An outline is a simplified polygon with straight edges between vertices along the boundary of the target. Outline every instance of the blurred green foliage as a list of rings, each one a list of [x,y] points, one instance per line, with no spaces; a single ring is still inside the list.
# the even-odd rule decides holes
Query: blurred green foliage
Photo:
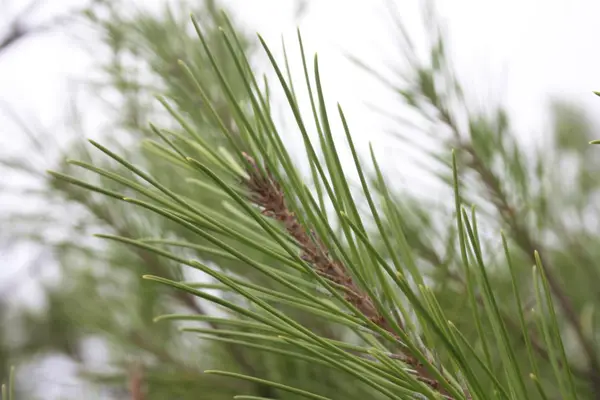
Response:
[[[344,373],[316,364],[231,343],[226,335],[197,340],[193,333],[179,333],[180,323],[153,322],[157,314],[184,313],[212,316],[227,314],[192,296],[140,280],[140,275],[151,274],[177,281],[200,281],[198,287],[215,283],[147,250],[94,240],[92,234],[100,232],[127,237],[162,240],[172,250],[265,288],[286,294],[287,290],[176,223],[131,206],[41,174],[40,164],[20,154],[2,159],[4,168],[32,177],[33,188],[44,206],[33,215],[2,215],[16,229],[6,234],[6,243],[25,242],[51,249],[52,261],[60,269],[60,282],[44,285],[45,307],[38,311],[25,310],[9,321],[2,303],[0,317],[9,322],[0,332],[0,376],[8,376],[8,366],[58,352],[77,363],[82,377],[104,388],[114,389],[112,398],[126,398],[139,370],[147,399],[225,399],[241,393],[272,398],[297,398],[262,383],[240,381],[201,373],[206,369],[225,369],[286,384],[332,398],[379,398],[383,396]],[[599,160],[587,144],[593,137],[593,122],[584,112],[559,100],[551,103],[552,128],[547,141],[532,149],[523,147],[503,107],[487,113],[471,110],[447,55],[444,32],[431,20],[427,58],[399,49],[410,58],[411,71],[402,70],[390,77],[366,68],[398,96],[398,104],[416,112],[415,128],[397,127],[407,151],[418,150],[429,156],[433,172],[449,194],[452,187],[450,149],[455,149],[462,170],[460,184],[465,203],[477,205],[480,232],[505,231],[513,250],[516,278],[510,275],[499,236],[482,240],[493,289],[523,372],[528,368],[528,357],[512,295],[514,284],[527,306],[535,300],[530,269],[536,249],[542,256],[559,313],[560,326],[581,397],[593,399],[600,384],[597,307],[600,249],[596,246]],[[118,2],[91,8],[83,14],[105,45],[91,48],[98,52],[99,79],[90,82],[90,88],[103,102],[102,143],[211,215],[229,217],[229,226],[256,243],[273,244],[258,232],[247,228],[243,216],[233,211],[226,196],[154,141],[148,121],[167,128],[181,150],[213,159],[185,133],[194,132],[213,149],[231,149],[185,71],[177,63],[181,59],[193,70],[221,121],[230,132],[241,135],[239,117],[219,88],[208,58],[188,24],[189,4],[165,7],[158,14],[135,9],[125,13]],[[401,224],[408,244],[446,317],[458,327],[473,347],[487,357],[501,380],[501,350],[489,347],[479,339],[494,330],[483,314],[481,286],[468,284],[457,243],[456,216],[406,190],[391,190],[384,184],[388,177],[372,168],[367,176],[384,217],[381,230],[369,225],[368,238],[377,250],[386,254],[385,235],[393,235]],[[112,180],[117,175],[141,186],[139,177],[96,153],[92,155],[75,120],[70,144],[56,149],[46,137],[37,152],[58,152],[61,156],[82,161],[116,175],[102,176],[66,162],[44,166],[111,191],[131,195],[135,193]],[[218,27],[227,25],[213,0],[194,10],[241,110],[255,112]],[[292,305],[277,306],[316,334],[329,339],[361,342],[345,328]],[[539,375],[549,393],[558,393],[546,350],[534,319],[525,308],[525,322],[534,340],[535,356],[541,360]],[[230,235],[218,231],[215,235],[258,262],[277,267],[279,261],[233,239]],[[104,368],[97,368],[85,351],[91,338],[102,350]],[[201,326],[207,329],[234,329],[241,334],[253,332],[208,318]],[[185,130],[153,96],[163,93],[167,105],[188,123]],[[252,59],[257,45],[237,27],[245,54]],[[437,144],[427,147],[413,144],[416,135],[431,135]],[[224,299],[251,307],[234,294],[216,290]],[[15,326],[20,334],[16,345],[5,338]],[[175,241],[195,244],[183,249],[172,245]],[[448,354],[437,354],[441,363],[450,360]],[[470,358],[474,370],[483,373],[474,358]],[[491,391],[492,383],[481,381]]]

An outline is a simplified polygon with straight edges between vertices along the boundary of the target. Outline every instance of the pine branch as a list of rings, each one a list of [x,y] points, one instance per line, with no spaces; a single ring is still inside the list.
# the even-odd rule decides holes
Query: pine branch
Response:
[[[544,254],[542,245],[534,240],[531,234],[522,223],[516,212],[514,207],[509,204],[507,197],[500,185],[499,181],[490,169],[486,167],[472,147],[464,144],[462,147],[472,156],[472,168],[478,173],[488,189],[497,200],[495,204],[504,220],[511,229],[516,243],[530,258],[535,264],[535,252]],[[543,263],[550,288],[557,300],[567,320],[573,328],[588,360],[589,370],[587,374],[594,391],[600,400],[600,362],[595,347],[584,332],[581,323],[574,305],[554,274],[552,264],[548,259],[544,258]]]
[[[109,226],[117,235],[125,237],[136,237],[135,232],[133,232],[124,224],[119,222],[113,217],[108,209],[92,201],[82,193],[78,193],[70,189],[66,194],[71,199],[83,205],[89,210],[100,220]],[[247,359],[242,349],[237,345],[229,343],[223,343],[224,348],[243,372],[250,375],[256,375],[256,369]],[[138,248],[131,249],[144,263],[144,264],[152,274],[160,275],[166,270],[157,256],[150,252],[142,250]],[[194,296],[188,293],[181,291],[174,291],[173,294],[178,301],[199,315],[208,315],[203,307],[196,301]],[[271,387],[260,383],[256,383],[257,392],[266,397],[277,399],[278,397]],[[217,330],[221,327],[213,321],[208,321],[209,326],[213,329]]]
[[[467,152],[471,157],[470,167],[477,173],[491,195],[494,204],[504,221],[511,229],[517,245],[526,253],[533,263],[535,263],[535,253],[544,254],[542,246],[533,240],[532,235],[523,225],[514,208],[509,202],[507,197],[500,184],[499,180],[495,175],[483,162],[473,147],[462,140],[459,128],[450,116],[448,110],[438,103],[434,103],[440,114],[442,121],[446,123],[453,133],[459,148]],[[554,275],[551,263],[544,258],[543,264],[550,288],[569,323],[573,328],[588,360],[588,370],[584,375],[588,377],[594,392],[599,396],[595,398],[600,400],[600,363],[594,346],[584,332],[573,303]]]
[[[425,96],[439,114],[439,118],[451,131],[458,148],[466,152],[471,158],[468,166],[477,173],[491,196],[492,202],[506,224],[510,227],[516,243],[528,256],[535,264],[535,253],[544,253],[542,245],[534,240],[532,235],[522,223],[513,205],[509,202],[508,197],[504,191],[497,176],[485,164],[473,146],[464,140],[460,129],[452,117],[448,108],[443,105],[437,95]],[[544,258],[543,263],[550,288],[553,294],[557,299],[560,307],[569,323],[573,328],[588,360],[588,371],[583,374],[588,377],[594,392],[598,394],[596,399],[600,399],[600,361],[594,346],[591,341],[585,334],[573,303],[558,281],[554,274],[552,264]]]
[[[281,222],[288,233],[295,239],[302,249],[301,258],[314,267],[318,274],[330,281],[342,286],[346,289],[344,296],[347,301],[353,305],[371,321],[397,338],[399,337],[393,330],[388,322],[378,311],[369,295],[358,287],[344,265],[332,257],[326,247],[313,231],[309,234],[286,204],[285,195],[279,184],[270,174],[266,168],[267,176],[262,173],[253,158],[244,153],[244,157],[248,163],[247,172],[248,178],[243,181],[249,191],[249,197],[251,201],[262,209],[262,214]],[[413,355],[408,354],[403,356],[397,355],[393,356],[416,370],[418,379],[428,385],[448,399],[452,399],[439,382],[432,378],[422,363]],[[405,329],[400,322],[401,329]]]

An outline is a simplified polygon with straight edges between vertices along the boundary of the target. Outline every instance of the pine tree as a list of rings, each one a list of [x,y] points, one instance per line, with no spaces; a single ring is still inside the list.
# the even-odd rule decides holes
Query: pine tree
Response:
[[[70,160],[53,169],[44,199],[68,210],[68,237],[55,238],[56,222],[22,235],[51,245],[62,272],[61,285],[48,288],[48,313],[28,316],[28,340],[38,352],[43,342],[80,362],[88,378],[103,385],[123,389],[136,399],[193,398],[288,399],[386,398],[401,399],[591,399],[600,396],[600,371],[596,341],[593,200],[598,184],[589,120],[575,108],[559,102],[553,103],[554,139],[534,149],[523,149],[503,107],[487,113],[472,110],[448,59],[444,33],[433,14],[426,14],[429,37],[427,57],[419,56],[406,45],[410,69],[398,71],[399,86],[365,60],[353,60],[394,92],[417,119],[409,129],[403,121],[400,139],[409,150],[423,153],[432,167],[422,171],[437,178],[449,195],[444,208],[392,185],[374,149],[357,149],[352,136],[352,116],[325,107],[327,85],[320,78],[318,57],[311,60],[298,33],[299,66],[274,56],[270,44],[259,39],[258,47],[209,1],[190,29],[184,13],[169,10],[158,17],[142,13],[127,18],[114,9],[106,16],[88,15],[103,31],[112,53],[104,67],[111,81],[100,88],[118,96],[110,99],[119,117],[100,140],[75,144],[63,152]],[[107,351],[109,373],[87,368],[81,346],[88,338],[98,338]],[[275,120],[270,94],[282,90],[289,114],[296,124],[294,132],[282,132]],[[275,79],[262,81],[248,60],[257,51],[269,59]],[[288,135],[299,135],[304,143],[303,154],[285,145]],[[435,138],[433,145],[421,145],[415,135]],[[293,70],[302,71],[304,83],[292,82]],[[340,119],[342,132],[334,132],[334,119]],[[349,154],[350,165],[341,164],[342,154]],[[149,94],[162,93],[155,101]]]

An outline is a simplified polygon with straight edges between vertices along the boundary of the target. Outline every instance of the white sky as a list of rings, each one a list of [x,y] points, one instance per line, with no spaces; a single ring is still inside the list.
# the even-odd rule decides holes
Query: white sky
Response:
[[[459,72],[469,79],[469,89],[475,88],[482,99],[501,94],[521,126],[541,130],[541,109],[548,95],[552,93],[593,106],[598,105],[589,91],[600,88],[600,54],[598,50],[598,17],[600,13],[600,0],[437,0],[448,24]],[[333,98],[355,101],[364,97],[373,89],[360,84],[365,77],[348,65],[338,52],[341,48],[372,56],[376,60],[394,53],[389,30],[381,23],[382,11],[380,0],[320,0],[313,2],[301,26],[308,48],[319,52],[325,70],[331,73],[325,76]],[[90,59],[62,35],[56,34],[25,41],[0,58],[0,99],[26,115],[30,114],[49,124],[61,119],[67,101],[67,80],[85,76],[86,67],[90,65]],[[280,34],[294,34],[295,23],[291,21],[295,2],[276,0],[227,0],[235,14],[253,29],[260,32],[277,46]],[[64,9],[73,4],[80,4],[81,0],[47,0],[47,8]],[[407,10],[407,16],[414,15],[415,0],[400,2],[399,10]],[[150,0],[142,3],[159,3],[161,0]],[[7,133],[0,130],[0,139]]]
[[[457,69],[474,100],[485,104],[493,100],[507,104],[519,132],[523,132],[525,142],[542,138],[547,125],[544,110],[550,94],[577,102],[592,110],[600,110],[600,99],[591,94],[591,90],[600,90],[600,53],[598,45],[598,18],[600,14],[600,0],[437,0],[448,26]],[[381,94],[362,73],[351,67],[341,54],[342,49],[350,50],[361,56],[368,56],[374,61],[382,59],[392,60],[395,50],[381,1],[363,0],[314,0],[300,26],[308,49],[319,53],[329,96],[334,100],[341,100],[347,111],[353,132],[361,139],[370,140],[381,126],[374,116],[362,107],[362,101]],[[9,104],[22,115],[34,117],[60,137],[61,123],[68,103],[68,84],[70,80],[84,78],[93,61],[64,35],[53,34],[27,40],[0,56],[0,101]],[[278,0],[227,0],[231,10],[254,31],[259,31],[276,48],[281,34],[294,38],[296,25],[293,21],[294,2]],[[0,109],[0,148],[18,152],[23,150],[23,143]],[[47,0],[47,12],[59,11],[83,2],[79,0]],[[0,255],[0,280],[12,274],[20,263],[16,260],[7,260]],[[416,0],[405,0],[397,2],[409,25],[415,15]],[[136,2],[159,4],[159,0]]]

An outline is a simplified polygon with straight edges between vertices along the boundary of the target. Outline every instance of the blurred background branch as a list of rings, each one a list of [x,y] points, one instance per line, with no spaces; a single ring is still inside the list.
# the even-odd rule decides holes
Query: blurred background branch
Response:
[[[73,23],[76,18],[79,18],[84,10],[88,11],[95,7],[101,6],[106,0],[91,0],[83,7],[73,8],[58,15],[38,22],[36,16],[40,14],[40,10],[45,6],[45,3],[39,0],[32,0],[28,2],[9,0],[3,0],[0,4],[0,14],[2,18],[0,21],[0,57],[2,57],[13,47],[20,42],[35,36],[47,33],[54,30],[64,30],[67,25]]]
[[[43,19],[40,15],[45,2],[0,2],[0,64],[21,41],[78,24],[95,32],[84,40],[96,63],[80,83],[88,98],[72,96],[68,120],[55,130],[44,127],[3,99],[0,109],[16,127],[2,126],[3,136],[20,137],[21,151],[0,153],[0,173],[17,177],[0,182],[0,197],[9,199],[0,213],[0,242],[3,250],[27,255],[0,285],[0,376],[6,376],[9,364],[23,365],[17,398],[59,398],[40,391],[47,383],[33,378],[35,366],[48,359],[68,361],[69,368],[56,368],[58,376],[74,375],[71,384],[79,389],[60,398],[93,398],[89,393],[100,392],[99,398],[143,400],[162,399],[227,399],[241,392],[269,398],[296,398],[261,384],[226,380],[201,373],[206,367],[226,369],[302,387],[333,398],[379,398],[370,388],[328,368],[240,346],[237,337],[256,334],[252,329],[232,327],[220,320],[230,314],[192,296],[140,282],[140,275],[151,274],[212,286],[217,283],[147,251],[94,240],[92,234],[100,232],[145,239],[169,238],[168,247],[182,256],[194,258],[256,285],[286,294],[284,289],[179,226],[145,212],[134,213],[119,203],[46,176],[48,167],[127,196],[140,179],[88,151],[84,139],[92,132],[127,158],[190,199],[206,206],[207,212],[229,214],[232,226],[243,227],[224,194],[206,189],[208,183],[173,161],[150,138],[149,121],[181,134],[170,113],[153,98],[156,93],[166,94],[173,109],[190,121],[190,128],[216,149],[228,147],[178,62],[182,58],[198,75],[224,126],[237,128],[238,120],[208,67],[208,59],[191,30],[188,17],[191,10],[198,16],[225,75],[233,81],[232,89],[242,108],[253,107],[220,38],[221,4],[214,1],[162,3],[152,10],[116,1],[91,1]],[[457,235],[451,210],[433,198],[451,196],[450,148],[454,148],[465,170],[460,179],[465,202],[477,205],[481,233],[503,231],[520,252],[514,255],[518,276],[517,288],[528,305],[533,301],[530,270],[534,250],[541,251],[555,297],[561,303],[561,332],[566,339],[569,356],[583,398],[599,398],[598,346],[600,323],[597,317],[600,248],[597,244],[600,184],[600,158],[580,145],[595,137],[596,122],[586,111],[561,98],[550,102],[545,140],[527,148],[520,139],[533,133],[514,127],[508,107],[475,102],[465,93],[472,82],[459,79],[451,58],[447,34],[434,16],[423,22],[424,38],[406,36],[407,21],[384,9],[391,22],[379,23],[395,42],[398,63],[353,53],[351,59],[378,83],[367,90],[381,96],[371,108],[393,136],[379,142],[392,154],[383,175],[391,181],[389,193],[374,169],[368,174],[384,216],[382,223],[390,238],[400,224],[406,227],[406,239],[445,312],[477,349],[498,360],[497,349],[485,349],[477,331],[490,332],[489,323],[478,328],[472,319],[483,311],[481,291],[470,294],[455,242]],[[499,241],[484,239],[495,292],[513,341],[520,346],[520,366],[527,362],[510,280]],[[359,339],[339,325],[293,307],[277,305],[321,337],[359,343]],[[203,334],[201,342],[177,330],[184,325],[153,322],[156,315],[191,312],[196,327],[221,331],[218,335]],[[258,71],[265,61],[256,51],[257,44],[242,16],[231,7],[235,32],[242,38],[242,48]],[[416,167],[419,183],[434,181],[436,190],[398,183],[405,172],[393,170],[404,156]],[[129,189],[115,182],[112,176],[98,176],[64,161],[68,156],[128,177]],[[38,308],[11,303],[18,288],[33,281],[37,284]],[[528,306],[524,311],[538,358],[549,359]],[[244,246],[250,257],[276,269],[281,262]],[[382,254],[387,254],[383,234],[369,225],[369,237]],[[359,156],[368,158],[368,145],[376,129],[366,124]],[[246,308],[252,305],[215,285],[214,293]],[[314,2],[298,1],[292,13],[298,18],[308,15]],[[548,362],[540,376],[554,389]],[[253,229],[245,230],[249,241],[265,242]],[[198,148],[183,140],[177,144],[193,153]],[[297,132],[291,129],[284,140],[295,143]],[[348,115],[359,123],[365,108]],[[175,245],[180,242],[196,244],[193,249]],[[228,241],[227,236],[215,229],[214,234]],[[273,108],[280,107],[275,91]]]

